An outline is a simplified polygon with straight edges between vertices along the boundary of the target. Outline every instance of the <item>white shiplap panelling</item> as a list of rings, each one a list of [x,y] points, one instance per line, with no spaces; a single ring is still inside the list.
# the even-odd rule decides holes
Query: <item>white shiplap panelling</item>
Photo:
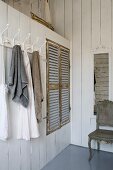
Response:
[[[73,76],[72,90],[73,98],[72,116],[71,135],[71,143],[77,145],[81,145],[87,147],[88,137],[88,133],[96,128],[96,118],[93,114],[93,106],[94,102],[93,97],[93,91],[94,87],[93,83],[94,77],[93,70],[94,72],[94,54],[103,53],[109,53],[110,57],[110,74],[112,78],[110,80],[110,99],[113,99],[113,78],[112,74],[113,70],[113,57],[112,53],[113,45],[113,0],[73,0],[68,2],[73,4],[71,8],[72,16],[70,16],[68,14],[71,9],[66,6],[67,0],[64,3],[65,7],[65,11],[58,9],[58,4],[56,7],[56,11],[59,11],[60,15],[64,16],[65,20],[64,21],[65,28],[59,23],[59,19],[52,15],[54,20],[53,25],[56,23],[57,27],[55,27],[57,32],[61,33],[62,35],[62,31],[60,32],[58,31],[64,29],[65,36],[72,41],[72,47],[73,47],[72,51],[73,71],[72,70]],[[111,145],[107,146],[103,145],[101,148],[102,150],[113,151],[112,147]],[[70,31],[67,28],[68,22],[70,23],[71,17],[73,22],[72,22],[70,27]],[[61,4],[64,0],[57,0],[57,3]],[[54,0],[50,0],[51,4],[54,4]],[[72,31],[72,38],[70,34],[71,31]],[[71,30],[71,27],[74,28]],[[65,21],[67,17],[67,21]]]
[[[4,142],[0,141],[0,169],[3,170],[39,170],[45,166],[47,162],[48,162],[52,159],[67,146],[69,145],[70,141],[70,124],[67,125],[60,129],[56,132],[55,133],[48,136],[46,136],[46,119],[43,119],[43,120],[40,124],[40,138],[29,141],[17,140],[15,138],[17,128],[16,114],[19,114],[17,105],[13,104],[14,103],[10,100],[8,104],[9,109],[10,113],[10,125],[11,123],[10,130],[10,138],[8,141]],[[4,3],[0,1],[0,17],[2,17],[0,20],[0,28],[4,28],[6,25],[6,23],[9,23],[10,25],[8,32],[8,37],[12,39],[15,34],[18,30],[19,27],[20,29],[20,36],[16,38],[22,42],[28,34],[30,31],[31,35],[31,43],[34,43],[36,40],[38,36],[39,38],[39,42],[35,46],[35,50],[38,45],[43,45],[40,51],[41,57],[41,70],[42,80],[44,99],[42,110],[43,118],[46,116],[46,61],[46,46],[45,42],[46,38],[49,38],[54,41],[69,48],[69,41],[68,41],[57,34],[27,17],[14,9],[10,7],[8,7],[8,12],[7,9],[7,5]],[[52,151],[50,147],[50,143],[51,143],[52,149]],[[9,55],[10,54],[9,50],[8,49],[8,53]],[[56,149],[60,147],[59,151]],[[6,62],[8,66],[9,68],[8,62]],[[8,57],[12,56],[8,55]]]
[[[20,157],[21,155],[20,161],[21,159],[20,166],[22,170],[28,169],[26,170],[31,170],[31,153],[32,155],[31,150],[31,146],[32,146],[30,141],[21,141],[20,144],[21,150]]]
[[[91,9],[92,9],[91,12],[91,16],[92,14],[91,19],[91,27],[92,31],[91,29],[92,33],[91,31],[92,35],[91,33],[92,39],[92,49],[94,49],[98,47],[99,47],[100,43],[100,0],[92,0]]]
[[[58,1],[59,0],[54,0],[53,4],[52,2],[52,7],[50,2],[50,6],[52,17],[52,22],[55,28],[55,32],[56,30],[57,32],[58,33],[63,36],[64,36],[64,8],[65,4],[64,3],[65,1],[64,0]]]
[[[111,13],[112,15],[111,10],[112,10],[111,6],[111,2],[113,1],[109,0],[105,1],[107,0],[101,0],[101,41],[103,42],[101,42],[104,47],[109,48],[111,47]]]
[[[90,131],[90,113],[92,105],[92,93],[89,93],[89,89],[93,90],[92,87],[92,83],[93,81],[92,76],[91,72],[92,74],[91,62],[92,58],[91,57],[91,50],[90,52],[91,46],[91,0],[83,0],[81,6],[82,4],[82,33],[81,31],[82,37],[82,49],[81,47],[82,53],[81,61],[82,63],[82,70],[81,68],[82,76],[82,81],[81,79],[82,85],[82,103],[81,107],[82,111],[82,145],[84,145],[84,143],[87,147],[87,135]],[[87,114],[87,118],[86,120],[86,116]],[[87,63],[86,61],[87,59]],[[75,23],[76,25],[76,22]]]
[[[8,6],[8,17],[7,15],[8,19],[9,28],[8,31],[8,37],[11,39],[13,39],[14,36],[17,32],[19,28],[19,12],[12,8],[13,7]]]
[[[69,39],[71,42],[72,44],[72,0],[65,0],[65,2],[64,6],[65,4],[64,9],[65,16],[64,17],[65,22],[64,25],[65,23],[64,28],[64,34],[65,38]]]
[[[77,1],[73,1],[73,39],[72,46],[73,60],[72,69],[74,74],[73,75],[72,83],[73,81],[73,87],[72,106],[72,126],[71,135],[72,143],[80,144],[81,146],[81,136],[80,136],[82,129],[81,125],[82,121],[81,108],[81,42],[81,22],[81,0],[75,0]],[[75,22],[74,20],[76,20],[76,24]],[[76,62],[76,67],[75,65]],[[76,40],[77,38],[77,42]],[[76,137],[73,137],[74,136]]]
[[[7,9],[7,5],[1,1],[0,2],[0,10],[1,8],[0,13],[0,21],[2,21],[0,25],[0,31],[3,30],[6,25],[7,23],[8,25],[7,21],[8,23],[7,18],[7,11],[8,13]],[[3,18],[4,15],[4,20]]]
[[[20,30],[19,38],[20,42],[23,42],[25,39],[28,33],[30,33],[30,19],[28,17],[21,13],[19,13],[19,27],[21,31]],[[18,38],[18,37],[17,36],[17,38]]]
[[[36,139],[38,140],[32,140],[31,144],[32,146],[31,150],[32,149],[31,153],[32,151],[31,160],[31,169],[34,170],[39,170],[40,168],[40,153],[39,155],[40,151],[40,139]]]
[[[14,169],[20,170],[20,162],[21,164],[20,160],[21,162],[20,149],[21,149],[20,145],[20,141],[15,140],[11,139],[8,141],[8,158],[9,156],[8,166],[9,166],[11,170],[16,170]]]
[[[56,141],[55,140],[56,136],[54,132],[52,135],[51,133],[51,136],[49,134],[47,137],[46,149],[47,157],[47,162],[48,162],[54,158],[54,153],[56,153],[56,146],[55,148],[56,144]],[[52,136],[52,139],[51,137]],[[55,142],[54,143],[54,141],[55,141]]]
[[[0,168],[4,170],[7,170],[9,166],[9,153],[8,146],[8,142],[4,142],[0,141],[0,154],[1,152],[0,157]]]

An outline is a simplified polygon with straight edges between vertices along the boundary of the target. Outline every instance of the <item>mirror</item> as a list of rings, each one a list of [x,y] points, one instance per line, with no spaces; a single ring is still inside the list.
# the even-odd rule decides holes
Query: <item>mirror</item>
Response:
[[[96,109],[95,105],[100,101],[107,100],[109,99],[109,54],[107,53],[102,53],[100,54],[94,54],[94,115],[96,115]]]

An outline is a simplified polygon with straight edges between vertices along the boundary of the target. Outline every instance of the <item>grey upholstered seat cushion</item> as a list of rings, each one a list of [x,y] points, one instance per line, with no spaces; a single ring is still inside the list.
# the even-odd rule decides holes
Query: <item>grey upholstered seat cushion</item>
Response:
[[[91,139],[98,140],[102,141],[100,140],[105,141],[111,141],[109,140],[113,141],[113,131],[112,130],[108,130],[98,129],[88,135],[90,138]]]

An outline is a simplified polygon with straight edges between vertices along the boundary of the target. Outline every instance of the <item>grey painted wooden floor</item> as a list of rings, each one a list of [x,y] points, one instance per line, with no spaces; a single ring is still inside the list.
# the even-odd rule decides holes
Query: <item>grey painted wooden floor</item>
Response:
[[[93,158],[89,164],[88,158],[89,154],[89,153],[87,148],[78,147],[76,146],[71,145],[68,147],[59,155],[53,160],[44,168],[41,170],[113,170],[113,154],[111,153],[104,152],[100,151],[99,153],[96,151],[94,151],[94,155]]]

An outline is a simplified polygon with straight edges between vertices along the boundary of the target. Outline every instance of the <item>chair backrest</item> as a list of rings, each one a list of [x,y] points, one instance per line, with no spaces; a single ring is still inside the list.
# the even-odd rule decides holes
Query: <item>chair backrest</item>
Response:
[[[99,128],[99,126],[113,126],[113,102],[112,101],[104,100],[105,101],[98,102],[97,107],[97,128]]]

